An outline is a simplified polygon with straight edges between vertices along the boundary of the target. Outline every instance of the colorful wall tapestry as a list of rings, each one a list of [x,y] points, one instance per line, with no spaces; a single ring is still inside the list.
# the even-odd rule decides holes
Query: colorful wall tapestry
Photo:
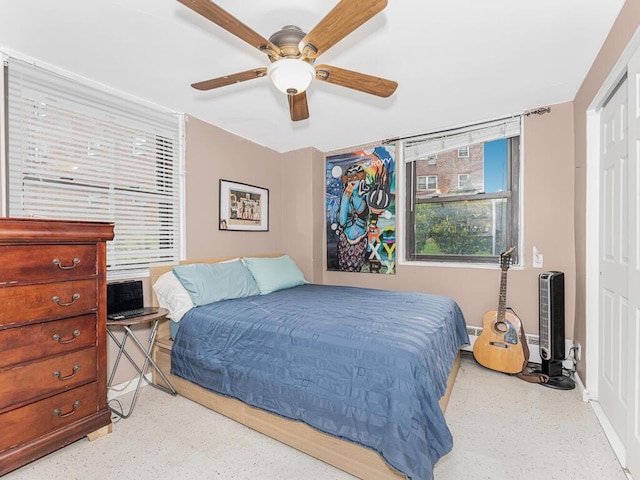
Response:
[[[327,264],[328,270],[352,272],[366,272],[382,274],[394,274],[396,265],[395,190],[395,145],[386,145],[368,149],[326,157],[326,210]]]

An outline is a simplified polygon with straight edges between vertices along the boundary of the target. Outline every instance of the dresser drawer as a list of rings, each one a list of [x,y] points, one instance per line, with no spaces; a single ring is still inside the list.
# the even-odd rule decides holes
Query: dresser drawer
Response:
[[[0,369],[7,366],[75,350],[96,344],[97,326],[96,313],[60,320],[46,322],[5,329],[0,329]]]
[[[85,349],[54,357],[49,357],[43,360],[7,367],[0,371],[0,412],[13,405],[25,403],[72,388],[95,380],[97,373],[97,354],[95,346]]]
[[[0,415],[0,422],[3,431],[0,437],[0,451],[25,443],[48,433],[64,427],[97,411],[97,384],[94,382],[23,407],[5,413]]]
[[[88,313],[97,309],[97,279],[88,279],[66,282],[36,285],[30,285],[0,288],[0,326],[4,326],[43,320],[61,318]]]
[[[42,281],[60,281],[96,275],[97,271],[97,254],[95,245],[66,245],[11,246],[0,246],[0,285],[5,285],[31,283]]]

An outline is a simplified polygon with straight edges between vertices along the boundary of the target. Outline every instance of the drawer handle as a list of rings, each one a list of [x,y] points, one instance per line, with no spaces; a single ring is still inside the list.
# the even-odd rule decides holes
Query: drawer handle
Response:
[[[80,298],[80,294],[78,293],[74,293],[72,297],[72,301],[67,303],[61,302],[61,300],[59,296],[53,296],[52,301],[57,303],[60,306],[67,307],[65,306],[70,306],[74,304],[76,300]]]
[[[76,365],[73,367],[73,371],[70,375],[66,376],[61,376],[61,372],[57,371],[53,372],[53,376],[56,377],[61,381],[65,381],[70,379],[74,377],[77,372],[80,368],[80,365]]]
[[[52,337],[53,340],[58,342],[60,344],[68,344],[74,342],[76,339],[80,334],[80,330],[74,330],[72,335],[74,336],[71,339],[67,340],[63,340],[61,339],[61,335],[55,333]]]
[[[57,266],[59,269],[64,270],[69,270],[75,268],[80,262],[81,261],[79,257],[75,257],[73,260],[73,264],[71,265],[66,266],[62,265],[62,261],[59,259],[53,259],[53,264]]]
[[[53,410],[53,415],[62,418],[68,417],[74,414],[79,406],[81,405],[81,402],[78,400],[74,403],[71,411],[66,413],[62,413],[61,409],[57,409],[59,408]]]

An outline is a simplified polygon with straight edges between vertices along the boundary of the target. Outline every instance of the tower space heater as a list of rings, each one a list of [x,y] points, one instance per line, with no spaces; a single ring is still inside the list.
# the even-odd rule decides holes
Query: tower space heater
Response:
[[[541,373],[549,376],[549,381],[542,385],[565,390],[573,389],[576,385],[570,377],[563,375],[562,363],[565,356],[565,330],[564,326],[565,316],[564,273],[555,271],[540,273],[539,280],[539,332],[540,354],[542,361]]]

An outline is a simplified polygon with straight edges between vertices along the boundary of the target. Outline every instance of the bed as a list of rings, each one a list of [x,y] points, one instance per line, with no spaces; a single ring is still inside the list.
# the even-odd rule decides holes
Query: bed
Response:
[[[293,285],[274,289],[273,268],[277,264],[277,276],[289,268],[298,269],[287,256],[276,255],[261,259],[253,257],[223,265],[224,259],[184,262],[180,266],[152,269],[152,283],[177,277],[190,294],[195,306],[180,314],[180,322],[163,323],[154,348],[153,357],[180,394],[263,433],[363,479],[432,479],[434,463],[451,449],[452,440],[443,416],[459,364],[458,348],[468,342],[464,319],[458,305],[449,298],[424,294],[308,284],[299,272]],[[225,297],[229,281],[220,282],[209,277],[232,268],[248,267],[251,281],[256,278],[260,294],[235,286],[231,298]],[[200,294],[209,280],[217,282],[213,297]],[[193,269],[203,267],[204,277]],[[271,269],[265,278],[264,265]]]

